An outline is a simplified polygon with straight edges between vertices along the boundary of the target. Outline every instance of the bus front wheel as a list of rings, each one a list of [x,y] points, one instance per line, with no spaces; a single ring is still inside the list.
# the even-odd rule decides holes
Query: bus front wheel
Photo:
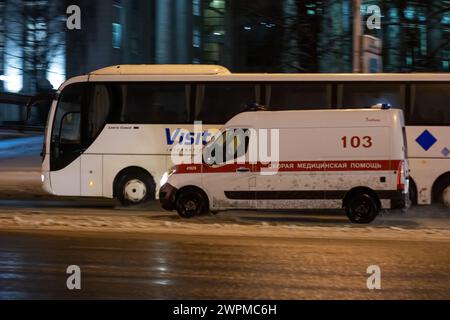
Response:
[[[132,206],[139,205],[154,199],[155,193],[155,185],[151,177],[147,174],[140,172],[130,172],[124,174],[119,180],[117,186],[117,197],[123,206]]]

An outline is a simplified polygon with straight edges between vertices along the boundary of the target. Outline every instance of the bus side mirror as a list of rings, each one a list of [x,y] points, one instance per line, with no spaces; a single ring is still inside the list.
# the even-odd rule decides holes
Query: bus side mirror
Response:
[[[56,91],[52,91],[48,93],[42,93],[30,98],[27,103],[26,106],[26,120],[24,121],[29,121],[31,118],[31,111],[33,107],[47,108],[50,109],[51,104],[53,100],[57,97],[57,93]]]

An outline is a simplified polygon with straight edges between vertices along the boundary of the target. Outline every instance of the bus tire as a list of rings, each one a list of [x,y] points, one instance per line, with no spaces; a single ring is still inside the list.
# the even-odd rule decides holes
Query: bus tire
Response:
[[[359,224],[368,224],[374,221],[377,216],[379,212],[379,208],[376,201],[373,197],[365,193],[356,194],[349,199],[348,203],[344,206],[347,216],[351,222]]]
[[[432,191],[433,199],[433,203],[436,203],[443,204],[445,207],[450,208],[450,173],[448,172],[437,179],[433,186]]]
[[[208,200],[206,196],[202,191],[195,188],[186,188],[178,191],[176,196],[175,207],[180,217],[189,219],[197,216],[206,215],[209,211],[209,205]]]
[[[149,174],[139,170],[131,170],[133,171],[126,172],[118,179],[117,186],[117,190],[116,195],[119,200],[123,206],[134,206],[143,204],[151,200],[155,200],[155,194],[156,186],[152,178]]]
[[[442,202],[444,205],[445,206],[450,209],[450,184],[444,188],[442,192]]]

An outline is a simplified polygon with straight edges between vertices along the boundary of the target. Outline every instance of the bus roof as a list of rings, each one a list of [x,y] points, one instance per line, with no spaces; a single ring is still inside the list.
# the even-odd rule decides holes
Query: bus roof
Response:
[[[216,65],[117,65],[104,68],[91,72],[90,75],[209,75],[230,74],[230,71],[224,67]]]

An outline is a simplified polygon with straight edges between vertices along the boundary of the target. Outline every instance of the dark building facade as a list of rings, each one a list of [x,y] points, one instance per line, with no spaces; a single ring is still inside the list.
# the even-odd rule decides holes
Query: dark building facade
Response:
[[[5,5],[4,0],[0,0],[0,78],[0,91],[1,93],[4,89],[4,81],[5,73],[4,66],[5,64],[4,59],[5,49],[5,28],[4,23]]]
[[[257,0],[253,1],[231,0],[80,0],[42,0],[38,1],[12,0],[0,0],[0,90],[29,93],[33,93],[38,90],[37,86],[58,86],[64,79],[114,64],[189,63],[221,64],[236,72],[352,72],[352,0],[333,1],[323,0]],[[384,72],[439,71],[448,72],[450,60],[450,0],[364,0],[362,8],[363,26],[368,17],[366,13],[367,6],[374,4],[381,8],[381,30],[372,30],[364,27],[364,33],[383,39]],[[65,27],[66,9],[70,5],[78,5],[81,10],[81,30],[69,30]],[[16,14],[31,13],[20,23],[6,21]]]
[[[152,62],[151,46],[154,41],[151,25],[153,18],[153,12],[149,1],[99,0],[95,1],[83,0],[71,0],[66,2],[66,6],[77,5],[81,10],[81,30],[66,30],[66,72],[68,77],[84,74],[96,69],[111,65],[128,63],[132,64],[147,63]]]

